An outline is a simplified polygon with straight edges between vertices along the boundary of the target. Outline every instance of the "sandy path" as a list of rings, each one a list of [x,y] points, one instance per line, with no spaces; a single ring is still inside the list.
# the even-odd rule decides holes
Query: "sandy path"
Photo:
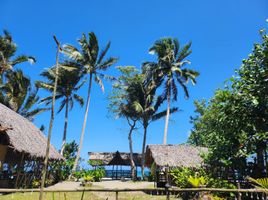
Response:
[[[115,189],[123,189],[127,188],[134,189],[152,188],[154,187],[154,183],[152,182],[144,182],[140,181],[138,182],[126,181],[124,182],[116,180],[112,180],[114,181],[107,181],[95,182],[93,183],[93,187],[95,186],[100,188]]]

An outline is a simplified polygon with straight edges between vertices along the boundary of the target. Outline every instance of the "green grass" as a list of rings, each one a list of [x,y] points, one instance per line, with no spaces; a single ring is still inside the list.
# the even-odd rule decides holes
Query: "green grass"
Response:
[[[164,200],[167,198],[164,196],[155,196],[145,194],[141,192],[137,192],[131,193],[126,192],[124,193],[119,193],[119,200]],[[53,196],[53,193],[49,192],[50,193],[45,193],[44,198],[45,196],[44,200],[81,200],[82,192],[77,192],[61,193],[55,192]],[[0,196],[0,200],[38,200],[39,196],[39,193],[16,193],[14,194],[2,195]],[[85,191],[83,200],[106,200],[108,197],[108,200],[114,200],[115,198],[115,193],[98,193],[86,192]],[[176,198],[172,198],[170,199],[174,199]]]

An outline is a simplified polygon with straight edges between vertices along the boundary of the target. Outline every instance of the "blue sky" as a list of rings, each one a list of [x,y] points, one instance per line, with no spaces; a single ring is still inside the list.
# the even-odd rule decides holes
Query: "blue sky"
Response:
[[[45,0],[47,1],[21,0],[1,0],[0,5],[1,9],[0,16],[0,30],[6,29],[10,31],[15,41],[18,45],[18,54],[26,54],[35,56],[38,62],[34,65],[24,64],[20,66],[32,80],[40,79],[39,74],[45,68],[49,67],[55,63],[55,45],[51,35],[55,34],[62,43],[77,44],[77,39],[84,33],[94,31],[102,47],[109,41],[113,42],[109,54],[121,58],[115,66],[133,65],[139,67],[142,62],[155,60],[154,56],[148,54],[148,50],[155,40],[167,36],[178,38],[181,44],[185,44],[191,40],[193,52],[189,58],[192,63],[190,67],[197,70],[201,74],[195,87],[189,86],[190,94],[190,100],[183,99],[183,90],[179,92],[180,98],[176,104],[182,111],[172,116],[169,128],[168,143],[182,143],[186,141],[192,126],[188,121],[194,110],[193,101],[197,99],[210,98],[216,89],[223,86],[223,82],[234,74],[234,70],[240,66],[241,62],[251,51],[253,43],[259,41],[259,29],[268,27],[266,20],[268,16],[268,0],[205,0],[201,1],[193,0],[149,0],[121,1],[117,0],[73,1],[69,0],[61,1]],[[97,86],[93,87],[92,99],[90,107],[88,123],[82,153],[82,157],[87,158],[87,151],[128,151],[128,142],[127,137],[128,127],[125,120],[116,120],[109,115],[107,108],[108,103],[107,96],[111,89],[111,83],[105,83],[105,95]],[[76,104],[70,115],[68,133],[68,141],[74,139],[79,140],[84,110]],[[164,128],[164,119],[151,124],[148,131],[148,144],[161,144]],[[52,143],[60,148],[63,129],[63,113],[56,116],[53,130]],[[134,150],[140,153],[142,141],[142,128],[134,133]],[[50,113],[43,113],[34,120],[37,126],[43,124],[48,127]],[[107,72],[112,75],[117,75],[115,67]],[[80,94],[86,97],[86,88],[81,88]],[[40,96],[44,97],[46,93],[40,91]]]

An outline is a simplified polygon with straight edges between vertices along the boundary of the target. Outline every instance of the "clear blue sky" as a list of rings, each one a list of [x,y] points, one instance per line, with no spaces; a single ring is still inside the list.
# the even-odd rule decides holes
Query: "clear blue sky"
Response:
[[[32,66],[28,64],[21,65],[27,75],[34,80],[40,79],[39,75],[41,71],[55,63],[55,45],[51,35],[55,34],[62,43],[77,44],[76,40],[85,32],[95,31],[102,47],[109,39],[112,43],[110,54],[120,58],[118,65],[133,65],[139,67],[142,62],[155,60],[154,56],[148,54],[148,49],[156,39],[167,36],[177,37],[182,45],[191,40],[193,53],[189,58],[192,63],[190,67],[198,70],[201,74],[195,87],[190,87],[190,100],[184,100],[182,90],[177,104],[183,111],[173,115],[169,128],[168,143],[182,143],[186,141],[192,126],[189,122],[189,117],[193,114],[194,108],[193,103],[194,99],[210,98],[215,90],[223,85],[223,82],[234,74],[234,70],[240,66],[242,59],[247,57],[251,50],[254,42],[259,41],[258,29],[263,28],[268,28],[266,20],[268,16],[268,0],[205,0],[201,1],[193,0],[149,0],[121,1],[117,0],[73,1],[69,0],[59,1],[1,0],[0,5],[1,9],[0,16],[0,30],[6,29],[11,32],[15,41],[18,45],[18,53],[22,53],[35,56],[37,60],[36,64]],[[89,117],[82,154],[85,159],[88,151],[128,151],[128,142],[127,138],[128,126],[124,120],[116,120],[108,116],[107,105],[107,95],[111,88],[111,83],[106,83],[106,93],[102,94],[100,88],[94,86],[92,96],[92,102],[90,106]],[[84,111],[76,105],[70,115],[68,133],[68,140],[79,139]],[[164,126],[164,119],[150,125],[148,135],[148,144],[161,144]],[[60,148],[63,129],[63,112],[56,116],[53,130],[52,143]],[[134,150],[140,153],[142,140],[142,128],[134,134]],[[37,117],[34,123],[38,126],[44,124],[48,127],[50,113],[46,113]],[[114,67],[108,72],[112,75],[117,75]],[[86,88],[82,88],[80,94],[86,97]],[[45,97],[45,93],[41,91],[40,96]]]

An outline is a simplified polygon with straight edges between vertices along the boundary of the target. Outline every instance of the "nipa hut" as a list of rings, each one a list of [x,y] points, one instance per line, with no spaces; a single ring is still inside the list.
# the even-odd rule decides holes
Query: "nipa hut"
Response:
[[[47,140],[43,133],[28,120],[18,114],[0,103],[0,187],[19,187],[23,186],[25,187],[30,184],[33,179],[40,175],[42,165],[46,150]],[[51,160],[62,160],[63,158],[51,144],[49,158]]]
[[[189,168],[198,168],[203,165],[203,161],[202,154],[207,153],[209,149],[202,147],[198,147],[190,145],[184,144],[178,145],[148,145],[146,151],[146,158],[145,165],[149,168],[153,167],[155,177],[154,178],[160,187],[164,186],[166,183],[171,181],[166,179],[168,179],[166,171],[172,168],[188,167]]]
[[[122,167],[129,166],[130,166],[130,153],[115,151],[117,152],[89,152],[89,158],[91,165],[95,167],[98,166],[112,166],[112,170],[106,170],[106,177],[114,179],[129,178],[131,177],[131,171],[129,170],[123,170]],[[133,159],[136,167],[142,166],[141,165],[141,154],[135,153],[133,153]]]

